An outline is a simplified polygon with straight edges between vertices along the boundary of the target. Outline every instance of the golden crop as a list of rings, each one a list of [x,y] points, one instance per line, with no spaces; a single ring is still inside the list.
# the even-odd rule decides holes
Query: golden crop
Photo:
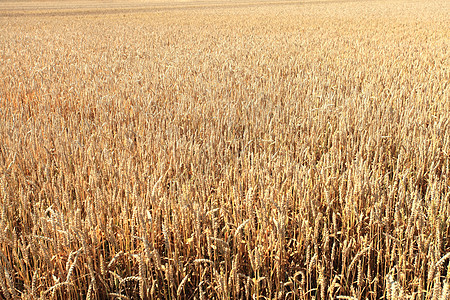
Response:
[[[115,299],[423,299],[450,299],[450,50],[449,1],[380,1],[184,2],[109,2],[2,2],[0,10],[0,298]]]

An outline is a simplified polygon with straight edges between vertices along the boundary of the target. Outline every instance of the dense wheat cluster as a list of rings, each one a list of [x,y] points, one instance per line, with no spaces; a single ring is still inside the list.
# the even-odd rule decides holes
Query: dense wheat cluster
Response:
[[[449,1],[388,1],[249,3],[182,4],[145,9],[99,10],[14,10],[11,2],[0,14],[0,298],[47,299],[313,299],[450,299],[450,134]]]

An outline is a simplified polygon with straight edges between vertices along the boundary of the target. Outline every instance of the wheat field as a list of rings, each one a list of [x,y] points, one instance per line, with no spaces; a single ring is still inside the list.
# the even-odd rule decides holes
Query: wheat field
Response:
[[[201,2],[189,1],[0,2],[0,299],[439,299],[450,300],[450,1],[258,1]]]

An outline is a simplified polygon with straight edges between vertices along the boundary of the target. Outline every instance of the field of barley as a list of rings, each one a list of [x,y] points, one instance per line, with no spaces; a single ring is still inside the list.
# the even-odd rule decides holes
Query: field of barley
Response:
[[[118,1],[0,2],[0,299],[450,299],[450,2],[445,0],[278,1],[136,1],[127,3]]]

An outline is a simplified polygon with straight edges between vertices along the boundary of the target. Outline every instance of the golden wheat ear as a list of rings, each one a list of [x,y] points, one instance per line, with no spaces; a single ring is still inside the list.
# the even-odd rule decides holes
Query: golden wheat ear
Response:
[[[269,1],[261,0],[229,1],[159,0],[95,1],[0,1],[0,299],[224,299],[368,299],[450,299],[450,177],[449,0],[346,1],[324,0]]]

